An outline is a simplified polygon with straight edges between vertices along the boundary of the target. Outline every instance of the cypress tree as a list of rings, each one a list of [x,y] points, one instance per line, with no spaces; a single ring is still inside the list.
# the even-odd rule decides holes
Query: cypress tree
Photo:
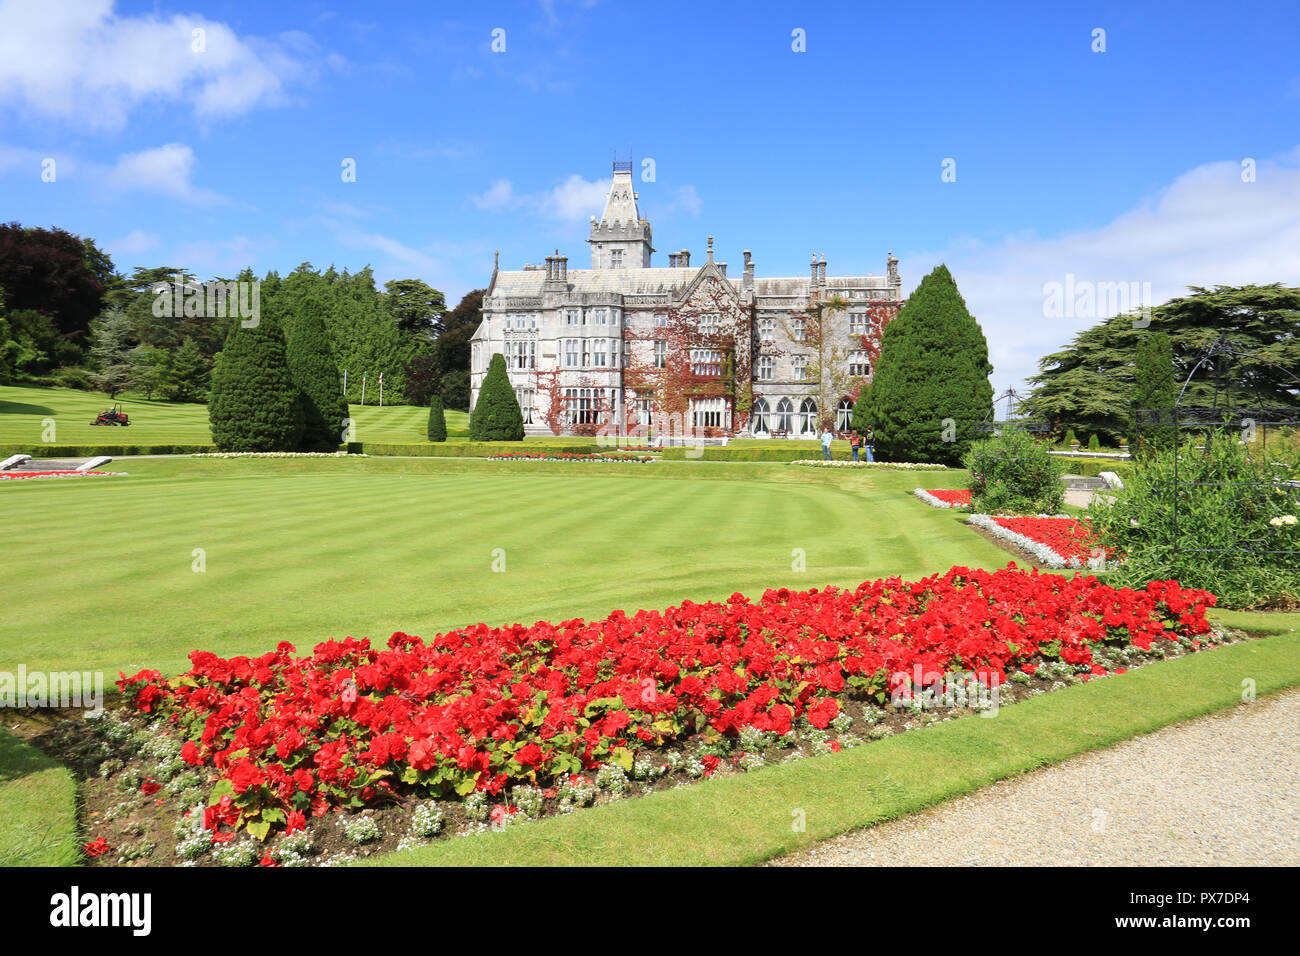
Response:
[[[430,402],[430,409],[427,430],[427,437],[430,442],[446,442],[447,432],[442,397],[435,395]]]
[[[470,418],[470,439],[477,441],[517,441],[523,438],[524,430],[522,416],[513,388],[510,384],[504,357],[497,352],[492,358]]]
[[[1149,449],[1172,446],[1177,429],[1173,421],[1176,390],[1171,337],[1164,330],[1146,333],[1137,343],[1134,355],[1135,384],[1133,393],[1135,437],[1137,446]],[[1159,424],[1151,420],[1152,411],[1159,416]],[[1138,415],[1138,409],[1151,410],[1142,416]]]
[[[302,409],[298,391],[291,378],[286,357],[284,339],[279,326],[269,315],[262,314],[257,324],[246,328],[240,321],[232,325],[213,375],[209,407],[210,428],[214,442],[220,451],[294,451],[298,449],[303,428]]]
[[[328,336],[314,296],[302,299],[290,319],[286,344],[287,363],[291,379],[298,390],[304,417],[304,428],[300,447],[306,451],[333,451],[340,445],[344,419],[348,417],[348,408],[343,394],[339,372],[332,355]]]
[[[966,306],[948,269],[942,264],[926,276],[884,332],[881,353],[870,391],[871,417],[877,454],[883,460],[929,462],[958,465],[973,441],[980,437],[976,427],[991,415],[993,389],[988,377],[992,370],[985,336]]]

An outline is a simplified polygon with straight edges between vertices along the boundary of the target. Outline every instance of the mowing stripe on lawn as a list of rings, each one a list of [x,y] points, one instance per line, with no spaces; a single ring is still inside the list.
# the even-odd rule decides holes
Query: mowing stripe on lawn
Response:
[[[1241,703],[1244,679],[1252,679],[1260,696],[1300,684],[1300,635],[1286,634],[1242,643],[1145,666],[1127,674],[1053,692],[1004,708],[994,718],[967,717],[909,732],[843,752],[707,781],[494,833],[444,839],[426,848],[364,860],[363,865],[423,866],[428,865],[750,865],[840,834],[908,814],[990,783],[1175,723]],[[806,822],[806,832],[792,832],[797,818]]]

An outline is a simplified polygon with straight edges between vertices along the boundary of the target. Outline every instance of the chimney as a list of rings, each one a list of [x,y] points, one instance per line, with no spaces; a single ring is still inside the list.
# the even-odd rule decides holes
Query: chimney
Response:
[[[726,277],[727,263],[723,262],[719,262],[715,264],[723,277]]]
[[[707,240],[707,261],[711,263],[713,260],[713,237],[709,236]]]
[[[819,265],[819,270],[818,275],[819,281],[819,285],[824,288],[826,284],[826,270],[827,268],[824,254],[822,254]]]
[[[549,256],[545,258],[546,268],[546,281],[549,282],[554,279],[555,269],[555,256]]]
[[[557,280],[567,283],[567,256],[557,256],[558,271]]]
[[[690,266],[690,253],[688,250],[682,249],[678,256],[679,264],[680,267],[686,268]]]
[[[890,285],[897,288],[901,286],[901,279],[898,272],[898,264],[899,260],[892,255],[892,251],[888,252],[887,269],[888,281]]]
[[[670,253],[668,259],[669,257],[669,267],[674,268],[678,267],[678,254],[674,253]]]
[[[811,287],[815,290],[817,286],[818,275],[819,271],[817,256],[814,252],[810,267],[810,275]]]
[[[743,254],[744,260],[742,286],[743,290],[752,291],[754,284],[754,266],[750,250],[746,249]]]

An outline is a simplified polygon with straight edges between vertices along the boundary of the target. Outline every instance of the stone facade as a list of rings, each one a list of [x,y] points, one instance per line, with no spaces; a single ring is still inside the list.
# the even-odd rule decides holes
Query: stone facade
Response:
[[[688,250],[670,254],[668,267],[652,267],[652,228],[638,213],[630,163],[616,163],[604,213],[590,224],[590,269],[569,269],[567,257],[557,253],[515,272],[495,268],[483,301],[484,317],[471,342],[471,400],[475,403],[492,354],[503,353],[530,434],[642,433],[650,425],[659,435],[681,429],[697,436],[811,436],[827,423],[844,432],[853,400],[870,377],[884,327],[902,305],[898,260],[889,255],[883,276],[828,276],[825,258],[814,257],[807,277],[758,277],[748,249],[740,276],[728,276],[726,263],[715,261],[710,237],[705,262],[693,268]]]

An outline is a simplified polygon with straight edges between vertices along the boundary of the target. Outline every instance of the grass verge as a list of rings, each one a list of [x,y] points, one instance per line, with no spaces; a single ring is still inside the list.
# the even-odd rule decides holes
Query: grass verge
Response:
[[[0,728],[0,867],[23,866],[65,866],[78,864],[79,856],[77,844],[76,784],[70,770]]]

